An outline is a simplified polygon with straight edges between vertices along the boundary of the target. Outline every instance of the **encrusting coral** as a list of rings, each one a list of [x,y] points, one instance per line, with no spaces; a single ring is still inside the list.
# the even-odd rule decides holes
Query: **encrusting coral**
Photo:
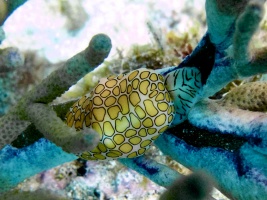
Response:
[[[168,129],[155,140],[155,144],[164,154],[169,155],[174,159],[193,170],[202,169],[215,179],[219,187],[228,197],[236,199],[264,199],[267,193],[266,128],[266,114],[258,111],[264,111],[266,106],[264,89],[266,83],[251,83],[240,87],[226,95],[223,99],[215,100],[207,98],[213,95],[232,80],[267,72],[266,61],[267,53],[265,48],[258,49],[250,52],[249,44],[263,16],[263,0],[248,0],[222,1],[206,0],[206,9],[208,30],[196,48],[176,67],[165,68],[155,71],[164,77],[164,83],[174,103],[175,119],[170,121]],[[1,164],[0,181],[0,191],[5,191],[13,187],[27,177],[58,164],[77,158],[68,152],[79,154],[93,149],[99,140],[97,130],[85,128],[77,131],[68,127],[47,104],[65,91],[80,78],[100,64],[107,55],[111,47],[110,39],[101,33],[92,39],[88,48],[67,61],[60,69],[56,71],[22,98],[15,107],[11,109],[9,113],[0,119],[1,143],[2,149],[0,153]],[[158,163],[152,159],[142,156],[132,159],[118,159],[121,163],[137,171],[162,186],[167,187],[171,185],[175,179],[181,176],[178,172]],[[15,148],[8,144],[12,143],[30,124],[34,125],[38,131],[42,133],[44,137],[21,149]],[[196,129],[191,129],[189,125],[187,130],[195,132],[191,138],[181,139],[178,126],[189,122]],[[59,105],[59,115],[62,119],[68,111],[69,104]],[[216,140],[203,143],[201,138],[209,137],[217,135]],[[67,123],[72,125],[71,120],[73,114],[68,113],[67,118]],[[96,119],[107,115],[96,115]],[[204,190],[204,197],[210,190]],[[21,170],[15,170],[19,164]],[[104,119],[104,123],[111,119],[109,118]],[[133,83],[127,87],[135,87]],[[138,92],[142,92],[143,88],[139,88]],[[81,118],[76,118],[74,124]],[[254,101],[248,99],[255,97]],[[225,140],[229,135],[231,139]],[[81,101],[86,102],[84,97]],[[124,113],[123,107],[120,112]],[[100,100],[93,103],[98,104]],[[114,77],[110,81],[115,81]],[[89,132],[93,132],[90,137]],[[108,80],[105,84],[109,84]]]
[[[243,110],[255,111],[259,111],[266,112],[267,108],[267,101],[266,103],[267,96],[266,92],[267,86],[266,82],[262,82],[261,81],[257,82],[251,82],[240,86],[233,89],[222,99],[217,102],[222,106],[227,106],[236,107]]]

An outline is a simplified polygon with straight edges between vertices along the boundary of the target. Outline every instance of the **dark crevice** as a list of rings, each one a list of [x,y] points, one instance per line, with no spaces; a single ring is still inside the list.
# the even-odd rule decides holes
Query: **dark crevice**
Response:
[[[249,141],[246,138],[237,136],[233,134],[229,133],[223,133],[202,129],[194,126],[187,121],[184,122],[166,131],[167,134],[171,134],[183,140],[188,144],[198,148],[205,147],[214,147],[221,148],[225,150],[233,152],[234,151],[236,151],[245,143]]]

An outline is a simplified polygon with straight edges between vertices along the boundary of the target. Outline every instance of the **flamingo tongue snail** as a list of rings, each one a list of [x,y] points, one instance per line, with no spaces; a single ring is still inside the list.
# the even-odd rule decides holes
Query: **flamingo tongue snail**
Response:
[[[87,160],[100,160],[122,158],[132,158],[144,154],[154,140],[172,124],[172,122],[179,123],[184,120],[190,107],[194,104],[194,100],[198,90],[201,86],[199,69],[193,68],[184,68],[176,70],[170,73],[164,78],[161,74],[156,71],[143,68],[135,70],[127,74],[122,74],[101,79],[90,95],[84,96],[72,106],[66,116],[66,122],[69,127],[73,127],[77,130],[92,128],[100,135],[100,141],[96,148],[91,151],[82,153],[78,156]]]
[[[72,106],[66,116],[66,122],[69,127],[74,127],[78,130],[91,127],[100,134],[101,139],[96,148],[89,152],[84,152],[79,156],[84,159],[91,160],[99,160],[121,158],[132,158],[143,154],[148,149],[150,145],[161,133],[165,131],[172,122],[174,118],[174,109],[173,102],[168,91],[164,85],[164,79],[162,75],[153,70],[145,69],[138,69],[125,75],[121,74],[116,77],[102,78],[90,95],[83,97]]]

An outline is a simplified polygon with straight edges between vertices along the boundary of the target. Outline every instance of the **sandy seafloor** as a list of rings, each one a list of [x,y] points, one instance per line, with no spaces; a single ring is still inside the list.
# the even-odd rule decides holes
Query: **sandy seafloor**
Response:
[[[116,48],[126,52],[132,44],[144,44],[153,42],[153,37],[147,26],[148,21],[153,26],[155,30],[162,34],[172,30],[178,34],[182,34],[188,31],[191,27],[198,26],[199,30],[199,38],[205,31],[205,27],[204,0],[118,0],[114,1],[102,0],[79,0],[75,1],[69,0],[30,0],[17,10],[5,23],[4,28],[6,35],[6,40],[3,41],[1,48],[12,46],[17,47],[22,51],[34,51],[38,56],[46,58],[52,63],[56,63],[64,61],[85,48],[93,35],[97,33],[104,33],[110,36],[112,40],[113,48],[107,61],[117,56]],[[165,189],[159,186],[133,171],[126,168],[115,161],[95,162],[88,161],[86,164],[86,173],[82,176],[77,173],[77,169],[81,168],[82,164],[75,162],[65,164],[44,172],[25,181],[17,187],[25,191],[34,191],[38,189],[45,189],[64,196],[69,199],[140,199],[157,199]],[[162,155],[154,146],[147,154],[153,157],[162,163],[167,164],[184,173],[190,173],[187,169],[182,168],[179,164]],[[42,70],[42,74],[37,75],[45,78],[54,68],[49,68],[46,70]],[[212,196],[217,199],[228,199],[215,190]]]

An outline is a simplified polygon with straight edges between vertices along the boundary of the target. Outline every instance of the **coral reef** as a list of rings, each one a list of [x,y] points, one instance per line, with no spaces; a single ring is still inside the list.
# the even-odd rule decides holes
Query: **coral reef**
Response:
[[[213,100],[208,98],[212,96],[230,82],[234,80],[252,76],[266,72],[266,48],[261,48],[251,51],[249,44],[263,16],[263,0],[247,0],[223,1],[206,0],[206,9],[208,30],[196,47],[177,67],[170,67],[157,70],[165,79],[165,85],[173,100],[176,114],[175,119],[170,128],[155,140],[155,145],[166,155],[195,171],[202,170],[215,179],[219,189],[230,198],[237,199],[265,199],[267,192],[266,125],[266,105],[265,90],[266,82],[261,83],[255,82],[243,85],[225,95],[222,99]],[[92,150],[97,144],[99,140],[98,134],[92,129],[85,129],[77,131],[68,127],[62,120],[73,102],[54,106],[55,110],[48,104],[60,95],[87,73],[91,71],[101,63],[109,53],[111,46],[110,40],[106,35],[100,34],[92,38],[88,48],[65,62],[61,67],[23,96],[21,100],[4,116],[0,118],[0,144],[2,148],[0,155],[1,164],[0,181],[0,193],[9,190],[28,177],[49,168],[77,158],[73,153],[80,153]],[[166,200],[173,189],[184,193],[176,194],[186,196],[190,193],[200,193],[194,197],[198,199],[208,197],[212,183],[208,181],[203,184],[203,176],[182,177],[178,172],[145,156],[141,156],[133,159],[118,159],[122,164],[135,170],[160,185],[166,187],[175,184],[161,197]],[[11,145],[21,133],[39,132],[41,137],[20,148],[16,148]],[[192,183],[191,177],[198,190],[194,192],[187,190]],[[190,132],[190,137],[186,136],[186,132]],[[183,177],[176,183],[176,179]]]

